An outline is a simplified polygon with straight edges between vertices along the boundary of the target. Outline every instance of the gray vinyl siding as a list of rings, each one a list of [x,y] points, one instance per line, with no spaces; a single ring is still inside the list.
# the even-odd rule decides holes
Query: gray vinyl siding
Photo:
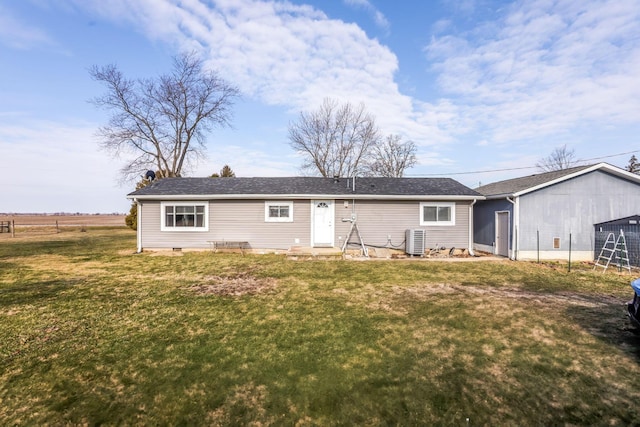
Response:
[[[595,171],[520,197],[520,228],[519,232],[520,250],[535,250],[537,242],[536,238],[537,230],[540,234],[540,250],[553,250],[553,237],[561,238],[561,249],[568,250],[569,234],[571,232],[572,250],[593,250],[594,240],[594,224],[634,215],[640,213],[640,185],[636,184],[601,171]]]
[[[141,210],[142,214],[142,248],[210,248],[209,241],[248,241],[251,248],[287,249],[292,246],[297,245],[308,246],[310,238],[310,203],[306,201],[295,201],[293,208],[294,222],[265,222],[265,201],[261,200],[237,201],[221,200],[209,201],[209,228],[208,232],[191,231],[187,232],[173,231],[161,231],[161,202],[145,202]],[[298,238],[300,243],[295,243]]]
[[[199,232],[161,231],[161,201],[144,201],[139,211],[141,224],[142,248],[210,248],[209,241],[247,241],[252,249],[287,249],[293,246],[310,246],[311,230],[311,200],[293,200],[293,222],[265,222],[265,200],[209,200],[208,232]],[[355,206],[358,227],[366,244],[374,246],[386,246],[389,235],[392,244],[404,250],[405,230],[409,228],[427,229],[426,247],[443,246],[447,247],[468,248],[469,238],[469,202],[456,202],[455,226],[420,226],[420,201],[356,201]],[[349,199],[345,208],[345,200],[334,200],[335,214],[335,247],[341,247],[348,234],[351,223],[343,220],[351,217],[353,202]],[[351,241],[358,239],[354,236]]]
[[[474,243],[489,246],[495,246],[496,226],[496,212],[507,211],[510,213],[510,217],[513,218],[513,204],[503,198],[496,200],[492,200],[478,201],[474,206],[473,216],[474,220]],[[509,238],[509,248],[511,248],[511,242]]]
[[[247,201],[210,201],[210,233],[213,240],[233,240],[248,241],[251,248],[287,249],[295,245],[309,246],[310,234],[309,224],[310,220],[310,204],[306,201],[293,201],[293,222],[265,222],[265,200],[249,200]],[[296,244],[296,238],[300,242]]]
[[[412,228],[418,228],[427,230],[426,247],[446,246],[445,247],[469,248],[469,202],[457,202],[455,209],[455,226],[420,226],[420,201],[355,201],[355,212],[357,216],[357,224],[366,245],[375,246],[386,246],[389,235],[392,245],[404,250],[405,230]],[[349,206],[345,208],[343,200],[336,200],[336,245],[341,245],[348,233],[351,225],[349,222],[342,222],[342,218],[349,218],[352,211],[351,201],[348,201]],[[354,234],[349,242],[357,242],[357,238]]]

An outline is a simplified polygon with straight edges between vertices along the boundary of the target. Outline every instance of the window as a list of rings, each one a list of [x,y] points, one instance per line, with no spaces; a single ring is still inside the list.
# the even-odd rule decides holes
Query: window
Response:
[[[420,225],[425,225],[446,226],[455,225],[455,203],[440,202],[436,203],[424,202],[420,204]]]
[[[171,202],[162,202],[161,204],[162,218],[161,231],[208,231],[208,202],[191,203]]]
[[[265,202],[265,222],[293,222],[293,202]]]

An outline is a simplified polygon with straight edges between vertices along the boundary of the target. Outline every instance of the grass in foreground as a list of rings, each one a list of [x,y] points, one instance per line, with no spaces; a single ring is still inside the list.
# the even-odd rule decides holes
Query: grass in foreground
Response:
[[[421,425],[429,424],[474,425],[639,424],[640,343],[624,314],[624,303],[631,297],[630,276],[594,273],[586,267],[567,273],[564,268],[512,262],[484,263],[409,262],[288,261],[278,256],[246,256],[188,252],[182,256],[135,255],[135,234],[125,229],[91,230],[85,233],[71,231],[35,239],[0,240],[0,424],[86,424]]]

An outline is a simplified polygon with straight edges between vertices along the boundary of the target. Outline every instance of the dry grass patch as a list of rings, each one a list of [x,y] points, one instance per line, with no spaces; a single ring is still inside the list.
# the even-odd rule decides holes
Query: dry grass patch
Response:
[[[393,287],[394,292],[401,294],[409,294],[417,298],[427,298],[437,295],[449,295],[454,294],[476,296],[488,296],[495,300],[495,298],[516,299],[536,303],[550,303],[564,305],[574,305],[586,307],[596,307],[620,303],[619,299],[610,295],[585,295],[580,292],[562,292],[558,293],[538,292],[528,291],[519,286],[503,287],[498,287],[486,286],[486,287],[440,283],[423,283],[417,286],[403,287]]]
[[[217,410],[210,412],[207,416],[207,425],[220,426],[226,426],[234,424],[238,424],[239,420],[244,420],[243,425],[253,427],[272,426],[276,420],[275,416],[269,413],[266,407],[268,395],[267,386],[250,383],[235,387]]]
[[[235,276],[210,276],[202,278],[204,283],[190,287],[193,291],[200,295],[208,295],[233,296],[254,295],[270,291],[276,287],[276,280],[269,278],[262,278],[256,277],[248,273],[242,273]]]

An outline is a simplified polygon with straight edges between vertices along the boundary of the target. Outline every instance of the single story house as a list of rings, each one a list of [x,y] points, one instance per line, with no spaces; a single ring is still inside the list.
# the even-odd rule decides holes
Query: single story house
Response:
[[[425,248],[443,246],[450,248],[473,249],[473,204],[483,196],[450,178],[364,178],[280,177],[252,178],[233,178],[167,178],[158,180],[128,195],[138,206],[138,250],[181,248],[188,249],[209,248],[212,242],[245,242],[251,250],[287,250],[293,247],[329,247],[342,248],[355,220],[364,244],[371,246],[404,249],[406,229],[424,229]],[[353,235],[350,240],[358,242],[357,236]]]
[[[640,176],[606,163],[599,163],[501,181],[479,187],[475,190],[485,196],[485,200],[479,200],[474,209],[474,246],[476,250],[489,252],[514,259],[529,260],[543,259],[592,261],[599,248],[595,248],[594,225],[601,223],[638,214],[640,210]]]

